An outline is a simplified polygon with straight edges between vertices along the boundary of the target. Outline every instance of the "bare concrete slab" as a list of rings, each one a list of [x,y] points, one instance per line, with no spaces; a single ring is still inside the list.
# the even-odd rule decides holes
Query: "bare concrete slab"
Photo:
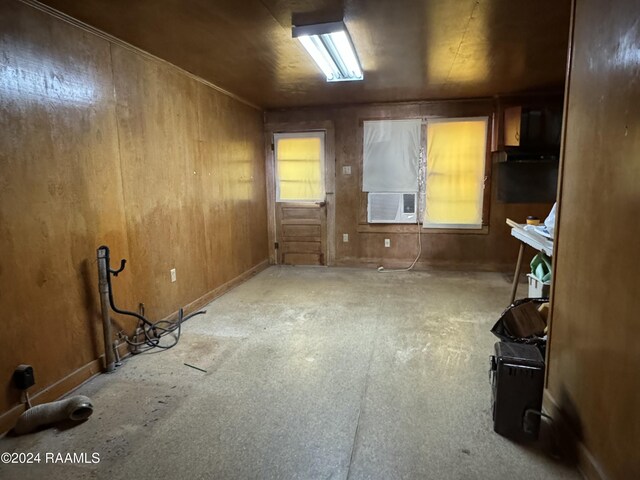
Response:
[[[72,428],[54,428],[22,437],[0,439],[0,451],[49,453],[99,453],[100,463],[64,464],[0,465],[1,479],[177,479],[462,479],[517,478],[521,479],[580,478],[574,471],[531,449],[511,442],[492,432],[488,362],[495,339],[488,331],[506,305],[510,285],[501,274],[449,272],[379,273],[373,270],[302,267],[272,267],[208,305],[206,315],[187,321],[179,344],[171,350],[128,358],[116,373],[97,377],[77,391],[91,397],[97,407],[93,418]],[[186,362],[207,372],[184,366]]]

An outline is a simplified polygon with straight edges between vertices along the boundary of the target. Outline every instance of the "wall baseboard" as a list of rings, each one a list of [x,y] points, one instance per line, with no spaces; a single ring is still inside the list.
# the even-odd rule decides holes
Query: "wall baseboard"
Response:
[[[599,466],[597,462],[580,437],[574,432],[562,410],[547,388],[545,388],[543,398],[543,408],[553,418],[556,425],[556,430],[560,432],[565,437],[569,444],[575,446],[575,450],[574,454],[578,469],[585,479],[590,480],[608,480],[608,478]],[[559,439],[559,446],[567,443]]]
[[[54,401],[72,391],[103,371],[103,354],[98,358],[81,367],[55,383],[48,386],[31,397],[32,404],[35,405]],[[25,410],[24,405],[20,404],[15,406],[0,416],[0,433],[5,433],[14,426],[18,418]],[[124,350],[125,355],[127,350]]]
[[[103,362],[104,354],[79,368],[65,377],[31,396],[31,403],[35,405],[54,401],[72,392],[99,374],[103,372]],[[190,313],[195,311],[269,267],[269,261],[265,260],[260,263],[190,303],[184,307],[185,313]],[[5,434],[14,426],[18,418],[25,410],[24,405],[20,403],[0,415],[0,435]],[[121,343],[118,347],[119,357],[124,358],[130,355],[127,343]],[[175,312],[164,319],[176,318],[179,313]]]
[[[449,261],[421,260],[416,263],[414,270],[419,271],[435,270],[442,271],[463,271],[508,273],[513,274],[515,263],[504,264],[488,263],[453,262]],[[335,266],[343,267],[366,268],[378,268],[381,264],[387,269],[399,269],[406,268],[412,263],[413,259],[411,258],[403,260],[393,259],[347,258],[336,260]]]
[[[188,304],[184,308],[185,315],[191,313],[206,305],[215,299],[256,275],[270,266],[269,259],[262,260],[263,261],[229,281]],[[177,312],[175,312],[165,319],[177,318]]]

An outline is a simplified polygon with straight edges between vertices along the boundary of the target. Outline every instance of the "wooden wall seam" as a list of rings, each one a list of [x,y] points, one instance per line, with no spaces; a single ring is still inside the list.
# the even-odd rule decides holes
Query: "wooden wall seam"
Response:
[[[121,151],[122,152],[120,128],[119,122],[117,121],[118,113],[118,101],[115,81],[115,76],[113,60],[113,43],[109,42],[110,72],[111,72],[113,96],[114,108],[116,115],[116,123],[115,121],[117,144],[117,150],[118,162],[120,166],[120,179],[121,185],[124,185],[122,157]],[[127,246],[129,246],[128,229],[124,228],[124,240]],[[124,189],[121,189],[122,204],[126,206],[126,201]]]

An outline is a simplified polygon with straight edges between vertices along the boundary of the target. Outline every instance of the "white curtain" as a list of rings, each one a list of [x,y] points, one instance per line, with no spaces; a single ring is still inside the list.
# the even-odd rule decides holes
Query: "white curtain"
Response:
[[[420,147],[421,143],[421,119],[401,120],[364,121],[363,192],[418,192],[418,179]]]

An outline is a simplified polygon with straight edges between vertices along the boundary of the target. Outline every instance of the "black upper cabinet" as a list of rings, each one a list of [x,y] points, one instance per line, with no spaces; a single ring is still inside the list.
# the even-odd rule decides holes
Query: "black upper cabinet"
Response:
[[[560,145],[562,121],[562,112],[561,108],[546,107],[542,109],[522,107],[521,111],[520,120],[520,146],[524,149],[559,149]]]
[[[492,141],[492,151],[517,151],[546,154],[555,152],[559,153],[561,138],[563,108],[561,95],[552,97],[536,98],[508,99],[508,101],[498,100],[497,104]]]
[[[498,101],[494,126],[495,127],[492,145],[494,166],[497,175],[498,201],[506,203],[552,203],[556,196],[562,125],[562,97],[545,99],[536,98],[530,99],[512,100],[507,104]]]

